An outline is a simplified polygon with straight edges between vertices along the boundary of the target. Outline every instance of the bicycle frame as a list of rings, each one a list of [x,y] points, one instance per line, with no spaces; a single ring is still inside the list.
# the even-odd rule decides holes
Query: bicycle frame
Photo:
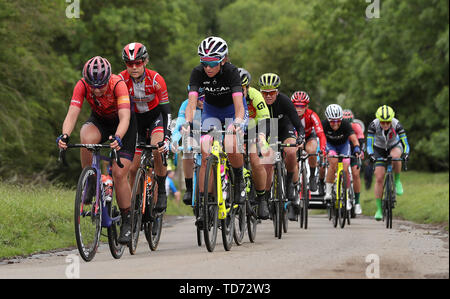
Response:
[[[222,189],[221,170],[222,164],[224,168],[224,172],[228,171],[227,160],[227,155],[223,153],[222,147],[220,143],[217,139],[214,139],[213,144],[211,148],[211,154],[217,158],[217,165],[216,169],[217,175],[217,180],[216,185],[217,183],[218,197],[217,201],[218,203],[218,211],[219,213],[218,218],[221,220],[226,219],[228,213],[230,208],[226,209],[225,202],[223,196]]]

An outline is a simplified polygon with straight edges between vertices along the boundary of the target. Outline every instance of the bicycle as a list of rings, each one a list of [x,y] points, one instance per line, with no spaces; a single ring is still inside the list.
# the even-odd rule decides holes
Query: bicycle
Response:
[[[198,221],[202,228],[204,233],[205,244],[209,252],[214,251],[216,243],[217,233],[219,225],[219,219],[222,233],[223,246],[226,251],[230,250],[232,245],[234,230],[234,220],[236,209],[239,205],[234,205],[234,196],[235,180],[231,165],[218,137],[219,134],[221,138],[225,134],[229,134],[228,131],[214,130],[215,134],[211,148],[211,154],[207,157],[205,177],[204,194],[201,199],[200,216]],[[210,184],[211,175],[212,177],[212,193],[208,192]],[[212,130],[201,133],[209,134]]]
[[[244,158],[244,169],[243,167],[245,186],[246,196],[245,205],[240,205],[236,208],[235,217],[234,231],[233,235],[236,245],[242,245],[244,236],[246,230],[249,237],[250,242],[254,244],[256,237],[256,230],[258,222],[257,211],[256,213],[257,205],[255,201],[256,195],[251,175],[251,167],[248,155],[245,155]]]
[[[191,206],[192,206],[195,218],[197,219],[200,214],[200,210],[199,212],[201,206],[198,199],[199,197],[199,172],[201,164],[201,155],[199,146],[191,146],[188,148],[194,152],[194,159],[193,180],[193,184],[192,189],[193,189]],[[196,229],[197,243],[199,247],[202,246],[202,230],[201,225],[196,224]],[[182,146],[178,147],[178,151],[183,151],[185,147]],[[186,144],[184,138],[183,140],[183,144]]]
[[[85,148],[94,153],[93,154],[91,166],[86,166],[81,173],[77,185],[75,200],[74,216],[75,232],[77,248],[83,260],[87,262],[91,261],[94,257],[97,251],[100,239],[102,228],[107,228],[107,235],[110,252],[114,258],[120,259],[124,250],[124,246],[118,243],[118,227],[120,227],[121,221],[120,211],[113,202],[113,192],[110,196],[111,199],[107,200],[105,195],[105,191],[101,179],[101,160],[113,161],[100,155],[100,150],[104,148],[110,149],[110,145],[102,144],[67,144],[67,148]],[[60,149],[58,160],[66,166],[68,165],[65,155],[66,150]],[[111,156],[116,162],[119,167],[124,168],[116,151],[112,148]],[[95,188],[95,193],[91,191]],[[91,184],[95,183],[95,187]]]
[[[309,157],[314,156],[318,156],[318,153],[311,154],[307,153],[304,149],[297,151],[297,160],[299,163],[299,182],[300,180],[299,189],[299,196],[300,200],[299,209],[299,222],[300,228],[307,229],[308,223],[308,216],[309,202],[311,198],[311,193],[309,188],[308,171],[307,173],[306,161]]]
[[[163,218],[164,212],[157,212],[155,208],[158,196],[156,190],[154,166],[153,150],[157,150],[159,146],[153,145],[145,144],[139,144],[135,147],[143,150],[141,156],[140,165],[137,171],[132,191],[131,204],[131,228],[132,236],[128,246],[130,254],[134,255],[137,247],[140,231],[143,230],[151,251],[156,251],[161,235]],[[161,154],[163,165],[167,165],[165,154]]]
[[[277,146],[277,151],[274,151],[275,157],[274,161],[274,165],[273,180],[271,190],[271,196],[269,200],[269,208],[274,227],[274,233],[276,238],[281,239],[283,231],[286,234],[288,230],[288,219],[287,210],[288,200],[286,194],[285,180],[286,176],[286,170],[283,166],[284,161],[281,152],[281,148],[288,147],[297,147],[297,144],[285,144],[278,142],[270,145],[271,147],[275,145]]]
[[[377,158],[376,162],[380,161],[385,163],[386,172],[384,181],[383,190],[382,204],[383,216],[383,222],[386,218],[386,229],[392,229],[392,222],[393,216],[392,209],[395,208],[396,198],[396,192],[393,173],[392,164],[393,161],[400,161],[404,162],[403,167],[406,172],[407,168],[407,161],[403,158],[394,158],[391,156],[389,154],[387,158]]]
[[[333,226],[337,227],[338,222],[341,228],[344,228],[346,221],[349,221],[350,215],[347,205],[348,196],[347,183],[348,178],[347,177],[344,170],[343,159],[355,157],[351,155],[346,155],[340,154],[338,155],[328,155],[328,158],[338,158],[338,167],[336,175],[337,179],[333,185],[332,198],[332,202],[327,205],[329,219],[333,218]]]

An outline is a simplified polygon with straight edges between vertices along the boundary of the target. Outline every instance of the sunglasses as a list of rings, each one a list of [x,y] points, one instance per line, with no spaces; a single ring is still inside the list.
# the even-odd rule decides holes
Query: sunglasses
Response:
[[[108,83],[105,84],[100,86],[88,85],[93,89],[103,89]]]
[[[295,105],[296,108],[300,108],[301,109],[306,108],[306,105]]]
[[[138,60],[140,61],[127,61],[126,64],[128,67],[133,67],[135,65],[137,67],[141,67],[144,63],[144,61],[142,60]]]
[[[201,61],[202,66],[205,68],[209,66],[209,67],[213,68],[220,64],[220,63],[222,60],[218,61]]]
[[[277,94],[278,90],[274,89],[276,90],[272,90],[264,91],[266,90],[261,90],[261,93],[264,95],[275,96]]]
[[[380,121],[380,124],[385,125],[390,125],[391,123],[391,121]]]
[[[341,120],[329,120],[330,123],[333,124],[341,123]]]

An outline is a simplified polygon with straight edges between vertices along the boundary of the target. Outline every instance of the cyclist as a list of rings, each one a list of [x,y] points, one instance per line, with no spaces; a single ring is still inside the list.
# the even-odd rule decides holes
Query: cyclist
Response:
[[[267,106],[260,92],[256,89],[250,86],[251,76],[247,70],[243,68],[238,68],[240,74],[243,91],[244,96],[249,113],[249,118],[248,133],[252,132],[255,134],[250,134],[250,141],[247,133],[245,138],[252,171],[252,178],[255,188],[258,206],[258,217],[261,219],[269,219],[269,214],[268,205],[265,199],[266,193],[265,187],[267,178],[265,167],[260,162],[256,147],[256,140],[258,140],[261,146],[267,146],[266,137],[270,128],[270,114]],[[258,132],[258,137],[256,137],[256,128],[260,129],[264,129],[264,132]],[[257,127],[260,123],[261,127]],[[265,122],[262,124],[259,122]]]
[[[382,105],[376,112],[376,119],[371,122],[368,128],[367,147],[367,153],[371,162],[375,164],[375,194],[377,210],[374,218],[378,221],[382,219],[382,205],[381,200],[383,188],[385,169],[383,162],[376,162],[376,158],[386,158],[389,154],[394,158],[398,158],[402,157],[407,161],[410,150],[405,130],[396,117],[394,111],[390,106]],[[401,161],[394,161],[393,165],[395,185],[397,195],[403,195],[403,188],[400,179],[401,165]]]
[[[317,142],[317,136],[319,139],[321,152],[325,154],[326,144],[326,138],[323,130],[321,121],[317,114],[312,110],[308,108],[310,100],[309,95],[303,91],[297,91],[292,94],[291,99],[300,118],[304,127],[305,133],[306,151],[310,154],[316,154],[318,145]],[[310,190],[313,192],[317,191],[317,184],[315,178],[317,163],[317,159],[314,155],[308,158],[308,163],[310,167],[310,179],[309,177]]]
[[[167,198],[165,184],[167,170],[162,161],[160,153],[167,152],[169,147],[169,142],[171,133],[169,129],[171,114],[166,84],[164,79],[160,74],[145,67],[150,59],[146,48],[142,43],[134,42],[125,46],[122,52],[122,58],[128,68],[120,73],[128,88],[132,104],[132,108],[136,115],[138,135],[138,143],[145,143],[147,137],[150,138],[152,145],[158,145],[160,149],[153,151],[156,178],[158,189],[158,199],[155,209],[160,212],[164,211],[167,206]],[[130,183],[133,187],[135,177],[140,164],[140,157],[143,150],[137,149],[133,162],[130,168]],[[151,136],[146,136],[146,129],[150,129]]]
[[[343,111],[340,105],[332,104],[327,107],[325,113],[326,119],[321,122],[327,139],[327,143],[326,147],[327,155],[338,155],[336,154],[350,155],[351,151],[350,143],[354,145],[353,152],[358,158],[361,151],[359,142],[349,122],[345,121],[342,121],[343,117]],[[337,169],[338,159],[336,158],[329,158],[329,167],[327,173],[326,180],[325,201],[330,201],[332,198],[332,187],[334,183]],[[343,161],[345,174],[348,178],[349,176],[348,168],[350,163],[350,159],[344,159]],[[320,183],[323,187],[323,183],[325,175],[325,168],[321,168],[319,175]]]
[[[69,108],[62,127],[62,133],[57,139],[57,143],[60,148],[66,149],[69,137],[75,126],[85,98],[91,107],[92,113],[80,130],[81,144],[95,144],[102,143],[108,140],[113,141],[110,147],[117,150],[124,168],[119,168],[114,161],[112,168],[112,175],[116,189],[117,200],[122,216],[122,222],[118,241],[125,244],[130,240],[131,234],[130,212],[131,200],[131,189],[127,179],[128,172],[134,155],[136,132],[134,117],[130,110],[130,101],[127,86],[119,76],[112,74],[111,66],[108,60],[99,56],[95,56],[87,61],[82,72],[82,77],[75,86]],[[81,148],[81,163],[83,168],[92,165],[92,154],[87,149]],[[88,198],[95,196],[95,181],[91,181]]]
[[[183,156],[183,169],[185,180],[186,191],[183,197],[183,203],[187,205],[192,205],[193,180],[194,158],[194,153],[188,149],[184,149]],[[171,147],[173,152],[178,152],[178,144],[182,138],[181,131],[182,125],[186,123],[185,115],[185,111],[188,104],[188,98],[182,104],[179,109],[178,115],[175,126],[173,130],[172,135]],[[201,120],[201,114],[203,107],[204,98],[205,98],[204,88],[200,87],[198,92],[198,96],[195,114],[194,117],[194,123],[196,123],[193,128],[200,128]],[[190,91],[190,87],[188,84],[188,92]]]
[[[354,158],[350,158],[350,165],[352,170],[353,186],[355,197],[355,214],[361,214],[362,212],[360,201],[361,180],[360,177],[360,166],[357,165],[357,160]],[[352,128],[355,133],[361,147],[361,159],[365,158],[364,157],[364,153],[362,149],[364,149],[364,135],[363,130],[360,124],[354,121],[354,116],[353,112],[349,109],[343,109],[343,119],[345,119],[351,123]],[[353,153],[353,144],[351,149]]]
[[[220,37],[211,36],[204,39],[198,47],[198,53],[201,64],[194,68],[191,73],[190,80],[190,88],[188,105],[186,109],[186,123],[189,125],[182,128],[187,134],[191,127],[198,97],[198,92],[200,87],[205,88],[205,100],[203,105],[202,120],[202,130],[209,130],[211,126],[218,128],[225,124],[227,129],[233,132],[241,135],[245,129],[246,121],[248,115],[243,102],[243,96],[241,82],[238,69],[228,61],[228,44]],[[235,193],[234,195],[235,203],[243,203],[245,200],[245,188],[243,176],[243,166],[244,162],[242,153],[238,152],[236,135],[226,135],[224,141],[226,151],[236,179],[235,184]],[[200,193],[203,193],[206,162],[212,143],[210,136],[204,135],[201,140],[202,162],[199,173]]]
[[[297,114],[294,106],[289,97],[278,90],[281,84],[280,78],[277,74],[271,73],[264,73],[259,79],[260,90],[269,109],[271,118],[278,118],[278,139],[285,143],[296,144],[298,145],[303,144],[304,138],[304,128]],[[298,149],[295,147],[283,148],[285,155],[285,164],[287,172],[286,183],[287,197],[291,203],[288,208],[288,216],[291,221],[295,221],[297,216],[294,209],[298,204],[298,196],[297,192],[298,178],[298,166],[296,153]],[[270,195],[270,188],[272,184],[273,165],[265,165],[267,175],[266,194]]]

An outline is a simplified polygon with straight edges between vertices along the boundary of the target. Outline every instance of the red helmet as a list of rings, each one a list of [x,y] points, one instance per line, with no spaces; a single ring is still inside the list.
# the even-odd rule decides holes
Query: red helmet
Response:
[[[133,61],[138,60],[143,60],[143,61],[149,57],[148,53],[145,46],[143,44],[136,42],[129,44],[125,46],[122,53],[122,57],[125,62]]]
[[[306,106],[310,102],[310,98],[308,94],[306,92],[302,91],[295,91],[291,97],[291,100],[296,107],[302,106]]]
[[[95,56],[86,62],[82,71],[82,75],[87,84],[95,88],[100,88],[104,86],[104,85],[108,83],[111,76],[112,71],[111,70],[111,66],[108,60],[99,56]]]
[[[344,110],[343,111],[343,118],[345,119],[349,119],[350,121],[351,122],[352,122],[354,117],[353,113],[350,109],[346,109]]]

